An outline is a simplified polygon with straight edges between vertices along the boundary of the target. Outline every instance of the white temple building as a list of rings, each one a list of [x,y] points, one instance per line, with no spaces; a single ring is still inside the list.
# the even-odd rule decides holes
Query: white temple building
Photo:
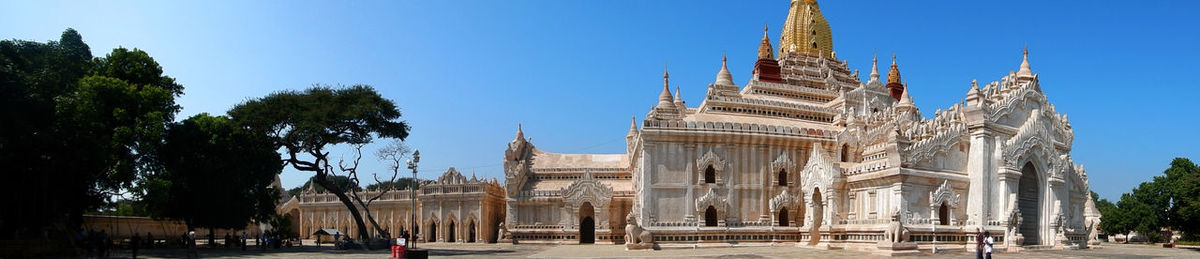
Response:
[[[765,30],[753,73],[739,86],[723,62],[700,105],[684,104],[677,89],[672,97],[666,72],[656,106],[629,127],[625,154],[560,154],[537,150],[520,129],[505,151],[506,218],[503,239],[522,242],[631,244],[630,248],[663,248],[768,243],[879,251],[886,254],[946,250],[974,250],[976,233],[988,230],[997,240],[996,249],[1018,249],[1022,247],[1084,248],[1093,240],[1100,217],[1089,197],[1088,179],[1083,167],[1072,162],[1073,130],[1066,115],[1058,113],[1043,92],[1026,53],[1016,70],[982,86],[975,83],[963,87],[963,101],[923,115],[901,78],[895,54],[884,78],[875,63],[865,81],[834,53],[832,32],[814,0],[792,0],[778,45],[773,45]]]

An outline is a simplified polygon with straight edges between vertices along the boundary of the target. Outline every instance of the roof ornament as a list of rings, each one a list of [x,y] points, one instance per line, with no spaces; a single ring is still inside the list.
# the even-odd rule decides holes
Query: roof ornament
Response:
[[[663,83],[663,89],[659,96],[658,104],[656,108],[669,108],[673,106],[673,99],[669,90],[669,74],[666,67],[666,64],[664,64]]]
[[[879,75],[878,69],[877,62],[878,64],[877,52],[876,54],[873,58],[872,63],[872,67],[871,71],[869,75],[870,80],[868,81],[878,81],[879,79],[880,73]]]
[[[763,31],[763,35],[758,51],[758,59],[774,59],[773,54],[774,56],[774,51],[769,38],[767,34],[768,30],[768,26],[764,24]]]
[[[732,76],[727,67],[727,57],[723,55],[722,60],[722,64],[721,68],[718,73],[715,83],[719,85],[734,85],[733,81]],[[768,58],[770,58],[770,53],[768,50]],[[761,54],[761,50],[760,53]]]
[[[523,140],[524,138],[524,136],[522,128],[522,124],[519,123],[518,126],[518,130],[515,138],[518,140]]]
[[[684,103],[681,97],[681,92],[680,88],[677,84],[674,99],[674,103],[677,107],[678,108],[685,108]]]
[[[1016,73],[1019,80],[1031,80],[1034,76],[1031,70],[1031,67],[1028,58],[1028,49],[1027,45],[1023,51],[1023,60],[1021,64],[1018,72]]]

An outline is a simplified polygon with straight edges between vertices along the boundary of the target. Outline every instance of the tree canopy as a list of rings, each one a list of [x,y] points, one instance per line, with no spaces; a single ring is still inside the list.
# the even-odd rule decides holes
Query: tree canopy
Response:
[[[182,220],[192,227],[241,229],[254,220],[266,221],[273,214],[280,190],[271,187],[276,175],[283,169],[273,143],[263,135],[254,133],[237,126],[224,116],[213,116],[203,113],[187,119],[169,128],[160,155],[162,170],[146,177],[139,186],[143,191],[142,199],[150,205],[152,216]]]
[[[302,91],[281,91],[237,105],[228,113],[235,122],[253,131],[267,135],[273,140],[277,148],[284,150],[283,162],[298,170],[314,173],[313,182],[323,187],[338,198],[348,209],[358,228],[359,238],[368,231],[359,210],[346,194],[347,190],[329,180],[334,167],[329,158],[328,148],[338,145],[359,145],[370,143],[376,138],[392,138],[402,140],[408,136],[409,126],[404,122],[398,120],[402,114],[392,101],[382,97],[371,86],[355,85],[350,87],[336,88],[324,86],[315,86]]]
[[[1124,193],[1115,205],[1101,198],[1096,204],[1102,215],[1101,230],[1111,234],[1121,234],[1136,231],[1154,240],[1160,238],[1158,231],[1165,227],[1183,231],[1183,239],[1196,240],[1200,231],[1200,168],[1187,158],[1175,158],[1163,175],[1154,177],[1152,181],[1142,183],[1128,193]]]
[[[0,115],[6,119],[0,127],[0,170],[7,180],[16,183],[0,192],[6,197],[21,197],[0,213],[0,231],[11,238],[42,235],[48,227],[56,230],[51,233],[68,233],[80,225],[82,212],[111,204],[109,198],[130,188],[139,174],[155,167],[155,156],[166,126],[173,121],[179,108],[174,99],[182,94],[183,87],[164,74],[161,66],[145,52],[137,49],[118,48],[101,58],[94,58],[79,33],[68,28],[58,40],[45,43],[15,40],[0,41]]]

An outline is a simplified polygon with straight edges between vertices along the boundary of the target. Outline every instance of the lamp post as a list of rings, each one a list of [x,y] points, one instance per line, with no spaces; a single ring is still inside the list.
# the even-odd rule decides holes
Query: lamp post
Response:
[[[410,212],[410,226],[409,230],[412,234],[409,239],[409,249],[414,248],[416,235],[414,231],[416,229],[415,214],[416,207],[415,204],[415,190],[419,187],[419,182],[416,177],[419,160],[419,150],[414,150],[412,158],[407,161],[407,168],[412,170],[413,176],[410,180],[412,181],[410,188],[410,199],[411,203]]]

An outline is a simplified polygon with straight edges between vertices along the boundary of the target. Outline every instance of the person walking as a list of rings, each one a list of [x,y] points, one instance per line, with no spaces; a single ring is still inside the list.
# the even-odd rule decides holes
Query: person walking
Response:
[[[983,231],[979,228],[977,228],[977,234],[975,238],[976,242],[976,258],[979,259],[983,259],[984,241],[984,235]]]
[[[992,258],[993,248],[993,244],[994,240],[993,239],[988,231],[985,231],[984,234],[985,238],[984,242],[985,246],[986,259],[990,259]]]
[[[138,250],[141,242],[142,241],[140,235],[135,233],[133,237],[131,237],[130,244],[131,251],[132,255],[131,258],[137,259]]]

